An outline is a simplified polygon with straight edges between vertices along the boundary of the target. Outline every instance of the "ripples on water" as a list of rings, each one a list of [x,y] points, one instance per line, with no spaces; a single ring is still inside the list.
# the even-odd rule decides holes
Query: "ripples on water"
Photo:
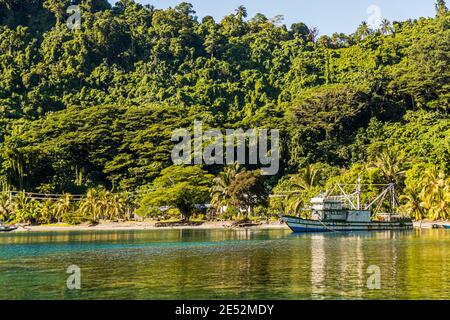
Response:
[[[296,235],[287,230],[196,230],[115,231],[26,233],[0,234],[0,299],[450,299],[450,230],[418,230],[407,232],[395,232],[316,234]],[[74,264],[82,269],[81,291],[73,291],[66,289],[67,267]],[[371,290],[367,289],[368,268],[371,264],[381,268],[381,290]]]

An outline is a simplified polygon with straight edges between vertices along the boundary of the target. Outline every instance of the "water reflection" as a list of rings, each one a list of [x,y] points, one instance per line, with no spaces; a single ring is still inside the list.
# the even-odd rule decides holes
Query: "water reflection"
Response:
[[[0,299],[107,299],[111,298],[140,299],[336,299],[344,298],[359,299],[410,299],[427,298],[447,299],[449,290],[450,232],[443,230],[419,230],[408,232],[395,232],[316,234],[295,235],[286,230],[185,230],[68,232],[8,234],[0,237]],[[82,270],[82,291],[68,291],[65,287],[66,275],[65,270],[69,264],[78,264]],[[367,270],[372,264],[381,268],[381,290],[369,290],[366,285],[368,277]]]
[[[326,262],[325,249],[325,237],[322,235],[313,235],[311,239],[311,274],[312,296],[314,298],[321,298],[321,294],[323,294],[325,290],[325,286],[324,285],[326,269],[325,266]]]

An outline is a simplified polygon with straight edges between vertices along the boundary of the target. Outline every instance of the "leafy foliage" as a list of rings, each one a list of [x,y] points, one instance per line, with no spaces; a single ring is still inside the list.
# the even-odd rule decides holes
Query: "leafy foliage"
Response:
[[[181,220],[188,220],[192,214],[196,209],[196,205],[203,205],[209,202],[209,191],[212,184],[213,176],[204,171],[200,168],[196,166],[184,167],[172,166],[162,170],[160,177],[155,179],[152,186],[154,190],[143,197],[139,209],[137,213],[143,215],[161,215],[161,207],[166,206],[172,206],[179,210],[181,216]]]
[[[254,206],[240,196],[255,188],[263,194],[262,183],[276,191],[296,190],[291,177],[318,164],[327,167],[311,193],[328,186],[335,180],[353,179],[360,175],[373,182],[397,181],[400,190],[410,201],[410,209],[416,217],[429,216],[436,219],[448,216],[447,181],[432,198],[418,197],[424,186],[432,183],[423,170],[410,178],[413,168],[435,166],[447,176],[450,172],[450,92],[450,16],[444,0],[436,2],[436,17],[394,22],[384,21],[377,31],[362,23],[353,35],[337,34],[318,37],[317,29],[299,22],[288,28],[278,18],[270,19],[261,14],[248,19],[246,9],[242,6],[219,22],[208,16],[199,21],[192,5],[186,3],[164,10],[141,5],[132,0],[119,0],[112,6],[105,0],[79,0],[82,17],[81,29],[69,30],[66,24],[68,0],[0,0],[0,186],[16,190],[84,194],[91,190],[108,190],[119,192],[156,188],[153,195],[143,202],[144,207],[173,204],[188,219],[195,201],[209,201],[208,180],[218,176],[212,198],[214,205]],[[282,145],[281,169],[278,175],[264,181],[254,173],[221,172],[216,166],[197,167],[199,177],[209,177],[201,183],[183,169],[170,167],[171,133],[177,128],[191,128],[194,119],[202,120],[209,127],[247,129],[253,127],[281,129]],[[18,221],[59,221],[75,210],[63,198],[55,204],[56,211],[41,219],[34,214],[34,203],[24,202],[14,207]],[[171,173],[167,169],[178,171],[183,178],[172,185],[162,181]],[[91,211],[96,212],[92,198],[101,197],[90,192],[91,204],[86,204],[78,220]],[[12,204],[1,201],[0,214],[11,221],[8,211]],[[98,213],[88,219],[96,220],[114,215]],[[301,208],[299,197],[294,197],[294,207]],[[48,206],[40,208],[45,212],[54,211]],[[418,200],[428,204],[417,207]]]

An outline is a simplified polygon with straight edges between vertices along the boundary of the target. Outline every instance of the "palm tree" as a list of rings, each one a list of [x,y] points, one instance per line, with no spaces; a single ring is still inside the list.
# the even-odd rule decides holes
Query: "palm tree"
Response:
[[[435,196],[434,203],[431,205],[430,210],[430,215],[433,220],[447,220],[450,216],[450,203],[443,189],[441,189]]]
[[[423,202],[424,207],[429,210],[429,215],[431,219],[436,220],[443,219],[443,220],[447,219],[450,214],[449,191],[450,188],[449,185],[450,178],[446,177],[445,173],[435,166],[434,166],[425,171],[425,175],[422,183],[422,187],[421,198]]]
[[[439,179],[440,172],[439,167],[434,166],[424,171],[425,173],[421,183],[422,189],[421,194],[421,198],[425,207],[429,209],[432,207],[436,196],[439,192],[440,186],[440,177]]]
[[[235,15],[238,20],[242,20],[247,17],[247,9],[242,5],[240,6],[235,10],[236,14],[237,15]]]
[[[101,215],[102,218],[112,220],[119,219],[123,214],[123,205],[121,200],[119,196],[111,193],[110,191],[105,190],[101,190],[99,194],[100,201]]]
[[[238,163],[235,163],[226,167],[224,171],[219,174],[214,180],[214,185],[211,189],[211,199],[212,197],[211,206],[214,208],[221,214],[223,213],[223,208],[229,205],[231,201],[230,186],[235,179],[238,174],[242,173],[245,169]]]
[[[370,35],[371,31],[371,30],[367,22],[365,21],[363,21],[359,26],[356,32],[356,35],[361,39],[363,39],[369,35]]]
[[[435,5],[436,11],[436,15],[437,17],[441,17],[445,16],[448,12],[448,8],[447,8],[445,0],[437,0],[437,2]]]
[[[311,27],[313,28],[309,28],[308,35],[311,42],[315,43],[319,34],[319,29],[316,27]]]
[[[69,193],[65,193],[56,201],[55,206],[55,216],[59,224],[63,219],[65,219],[72,209],[71,199],[71,195]]]
[[[125,215],[126,211],[126,207],[124,201],[124,200],[120,195],[116,194],[112,194],[110,200],[108,211],[110,219],[113,220],[117,220],[122,219]]]
[[[303,198],[300,193],[289,193],[285,199],[285,206],[287,210],[294,213],[295,214],[299,214],[300,210],[305,204],[304,196]]]
[[[315,165],[308,165],[304,168],[300,169],[297,175],[291,177],[291,186],[294,188],[300,189],[301,190],[308,191],[317,185],[317,176],[319,173],[319,171]]]
[[[89,189],[86,195],[86,196],[81,203],[79,209],[80,212],[82,217],[89,220],[92,219],[93,221],[97,221],[98,217],[98,216],[101,212],[101,210],[98,198],[98,193],[96,189]]]
[[[386,35],[387,34],[391,31],[391,24],[389,20],[385,19],[382,20],[384,21],[382,21],[380,30],[382,34]]]
[[[13,206],[10,199],[9,194],[6,192],[1,192],[0,195],[0,221],[5,222],[12,220],[13,216]]]
[[[51,223],[54,221],[55,215],[55,204],[54,200],[50,199],[48,199],[43,201],[40,203],[39,212],[40,210],[39,218],[39,222],[46,223]]]
[[[123,203],[124,209],[124,214],[126,219],[131,220],[132,217],[133,207],[135,207],[135,201],[134,197],[129,193],[125,192],[121,194],[121,198]]]
[[[312,189],[316,187],[318,183],[317,177],[320,172],[316,165],[307,165],[306,167],[299,170],[298,174],[291,177],[290,182],[291,187],[295,191],[290,192],[286,198],[286,209],[291,210],[296,214],[298,214],[301,208],[304,206],[305,202],[304,196],[309,193]]]
[[[37,223],[39,214],[39,202],[31,198],[24,192],[21,192],[12,199],[12,214],[14,221],[21,223]]]
[[[5,155],[6,157],[6,164],[8,180],[16,181],[12,184],[17,184],[21,190],[24,188],[25,180],[25,174],[26,168],[25,170],[26,161],[25,157],[18,150],[12,149],[7,151]]]
[[[125,199],[118,194],[114,194],[109,191],[102,189],[99,190],[95,189],[89,189],[86,196],[83,200],[80,205],[79,210],[83,218],[87,219],[91,219],[96,222],[102,219],[106,219],[113,220],[122,219],[125,215],[129,209],[130,201]]]
[[[405,173],[404,166],[404,162],[402,158],[394,151],[389,149],[385,149],[378,155],[375,162],[375,166],[381,171],[383,178],[387,181],[399,184],[401,178]]]
[[[400,196],[400,200],[405,202],[404,208],[410,215],[413,218],[417,221],[425,218],[425,211],[422,202],[421,197],[421,193],[419,188],[409,188],[405,190],[405,194]]]
[[[102,189],[98,191],[98,205],[99,211],[97,212],[98,214],[99,219],[105,220],[104,219],[110,214],[108,213],[109,207],[109,196],[108,191]]]
[[[31,201],[31,199],[23,192],[18,193],[13,199],[13,210],[15,218],[14,220],[17,222],[22,223],[28,222],[29,216],[29,212],[28,208]]]
[[[99,195],[99,205],[101,209],[100,216],[103,219],[110,219],[110,220],[114,219],[114,213],[116,209],[115,206],[118,204],[114,204],[114,199],[113,201],[114,196],[110,191],[104,190],[100,190]]]
[[[434,166],[424,171],[426,172],[425,173],[424,178],[422,184],[423,184],[422,197],[425,198],[431,198],[436,194],[438,193],[440,188],[445,187],[445,175],[441,172],[437,166]]]

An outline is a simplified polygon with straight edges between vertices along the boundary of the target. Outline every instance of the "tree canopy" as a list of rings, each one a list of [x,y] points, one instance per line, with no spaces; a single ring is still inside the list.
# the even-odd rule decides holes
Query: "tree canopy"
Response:
[[[378,30],[373,30],[363,23],[351,34],[318,35],[317,29],[302,22],[295,23],[288,29],[278,18],[271,19],[261,14],[249,18],[246,8],[241,6],[218,22],[209,16],[199,20],[191,4],[184,2],[172,8],[162,9],[142,5],[132,0],[119,0],[112,6],[105,0],[0,0],[0,184],[14,190],[84,193],[97,186],[119,192],[156,187],[167,173],[165,169],[170,168],[171,134],[177,128],[191,128],[195,119],[201,120],[210,128],[276,128],[281,130],[281,168],[277,176],[265,179],[264,183],[272,189],[284,181],[286,177],[317,163],[330,166],[337,170],[354,170],[371,165],[382,150],[389,149],[408,161],[405,171],[418,165],[435,166],[446,174],[450,174],[450,62],[450,16],[444,0],[436,2],[436,17],[402,21],[384,21]],[[66,8],[76,2],[81,8],[81,28],[70,30],[65,23],[70,15]],[[180,189],[186,190],[185,204],[193,202],[188,191],[198,185],[193,177],[174,184],[188,183]],[[261,178],[248,176],[236,185],[237,190]],[[205,166],[200,169],[216,176],[222,170],[216,166]]]

